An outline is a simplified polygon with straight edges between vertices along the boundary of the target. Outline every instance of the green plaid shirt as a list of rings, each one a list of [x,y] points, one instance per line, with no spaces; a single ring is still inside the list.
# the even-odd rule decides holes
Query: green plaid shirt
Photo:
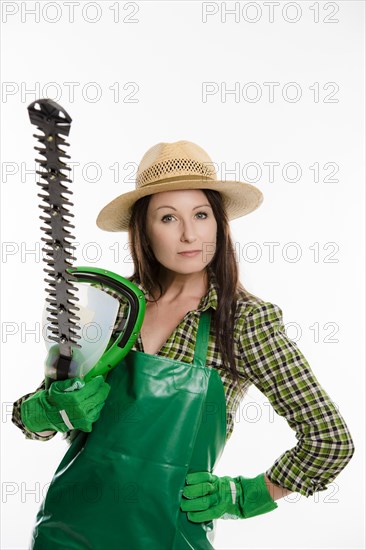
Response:
[[[273,483],[308,497],[317,491],[325,490],[352,458],[354,451],[353,440],[343,418],[314,375],[306,359],[296,344],[286,335],[281,308],[273,303],[264,301],[255,296],[240,293],[235,316],[234,353],[240,380],[235,383],[229,373],[220,369],[222,362],[212,322],[207,354],[207,366],[218,369],[225,390],[227,411],[227,440],[233,432],[235,414],[248,388],[253,384],[264,394],[278,415],[283,416],[296,433],[297,445],[283,453],[265,473]],[[203,296],[197,309],[187,313],[157,355],[192,364],[200,313],[211,307],[216,311],[218,302],[217,283],[211,273],[207,295]],[[28,431],[22,422],[20,414],[20,405],[31,393],[16,400],[13,410],[13,421],[29,439],[50,440],[55,434],[44,437]],[[144,352],[140,333],[132,349]],[[146,290],[137,279],[130,280],[146,294]],[[120,310],[116,325],[123,316],[124,304]],[[44,389],[43,381],[36,391]],[[113,291],[104,289],[113,295]],[[70,432],[65,436],[69,438]]]

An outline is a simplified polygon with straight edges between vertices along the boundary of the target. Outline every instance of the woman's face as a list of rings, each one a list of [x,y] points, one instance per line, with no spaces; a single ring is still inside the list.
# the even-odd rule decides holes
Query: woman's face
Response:
[[[207,266],[214,256],[216,248],[216,241],[217,225],[212,209],[206,196],[201,190],[179,190],[154,194],[151,198],[147,212],[147,236],[151,247],[159,263],[167,269],[182,274],[187,274],[201,271]],[[195,254],[189,255],[182,255],[186,251],[199,251]]]

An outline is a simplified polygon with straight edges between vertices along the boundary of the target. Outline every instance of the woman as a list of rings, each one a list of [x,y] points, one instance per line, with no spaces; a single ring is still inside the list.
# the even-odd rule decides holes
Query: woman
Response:
[[[48,391],[43,387],[15,402],[13,420],[29,438],[48,440],[58,431],[73,435],[71,445],[56,473],[40,511],[33,537],[33,548],[94,548],[212,549],[215,519],[246,518],[272,511],[278,507],[275,501],[294,491],[306,496],[325,489],[347,464],[354,453],[353,441],[344,420],[315,377],[297,345],[286,336],[280,307],[248,293],[239,282],[228,221],[251,212],[261,204],[263,196],[259,190],[247,183],[218,181],[211,159],[202,148],[187,140],[174,143],[160,143],[148,150],[138,168],[135,191],[121,195],[102,209],[97,220],[98,227],[108,231],[128,231],[135,271],[131,280],[145,292],[147,307],[141,331],[133,349],[109,375],[106,382],[99,378],[68,394],[73,401],[65,405],[65,392],[75,381],[55,382]],[[297,446],[285,452],[266,471],[253,478],[214,475],[213,470],[233,429],[233,417],[244,393],[252,383],[265,394],[277,413],[284,416],[299,440]]]

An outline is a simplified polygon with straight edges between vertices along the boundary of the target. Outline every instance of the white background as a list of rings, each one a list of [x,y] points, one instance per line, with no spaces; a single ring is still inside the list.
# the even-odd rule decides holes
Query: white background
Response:
[[[94,223],[100,208],[118,194],[134,189],[133,168],[152,144],[187,139],[201,145],[218,165],[219,177],[252,182],[262,190],[265,202],[254,213],[231,223],[233,238],[238,245],[241,280],[249,291],[281,306],[289,336],[296,340],[317,377],[344,416],[357,448],[353,459],[327,490],[306,498],[296,493],[278,501],[276,511],[244,521],[218,521],[215,545],[217,549],[364,549],[364,284],[364,19],[364,2],[282,2],[275,6],[272,22],[267,2],[206,2],[78,2],[74,3],[74,22],[69,21],[71,8],[63,2],[2,2],[2,254],[2,432],[2,549],[26,549],[43,493],[67,447],[59,435],[49,442],[27,441],[11,421],[11,403],[21,395],[34,390],[43,377],[44,343],[28,331],[40,323],[44,300],[42,261],[36,250],[41,238],[34,157],[34,127],[28,122],[27,105],[38,98],[48,96],[61,103],[73,118],[70,153],[76,165],[72,186],[78,248],[76,265],[97,265],[127,276],[132,273],[125,234],[101,232]],[[215,473],[251,477],[267,469],[281,453],[297,444],[293,433],[283,418],[271,414],[265,398],[255,387],[251,387],[239,411],[234,430]],[[202,91],[205,82],[216,92],[204,99]],[[279,163],[271,179],[267,162]],[[270,259],[268,243],[276,243],[274,257]],[[300,177],[295,182],[296,171],[286,164],[297,163]],[[224,93],[237,87],[240,96]],[[288,243],[296,243],[298,260],[293,262],[295,248]],[[276,83],[271,101],[269,82]],[[238,10],[225,18],[225,8]],[[319,167],[318,182],[313,174],[317,162]],[[111,168],[119,164],[119,179]],[[301,97],[292,102],[296,89]],[[99,172],[87,163],[97,163]]]

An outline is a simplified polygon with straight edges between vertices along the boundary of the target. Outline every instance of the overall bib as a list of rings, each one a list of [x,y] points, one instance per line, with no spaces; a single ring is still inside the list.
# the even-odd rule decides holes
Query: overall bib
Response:
[[[194,523],[188,520],[186,512],[181,511],[180,506],[187,473],[198,471],[213,471],[224,449],[226,438],[226,404],[224,388],[217,370],[205,367],[211,315],[210,309],[200,314],[193,364],[181,362],[133,350],[107,375],[111,389],[100,416],[90,433],[79,432],[58,467],[39,511],[32,539],[32,550],[213,550],[214,522]]]

